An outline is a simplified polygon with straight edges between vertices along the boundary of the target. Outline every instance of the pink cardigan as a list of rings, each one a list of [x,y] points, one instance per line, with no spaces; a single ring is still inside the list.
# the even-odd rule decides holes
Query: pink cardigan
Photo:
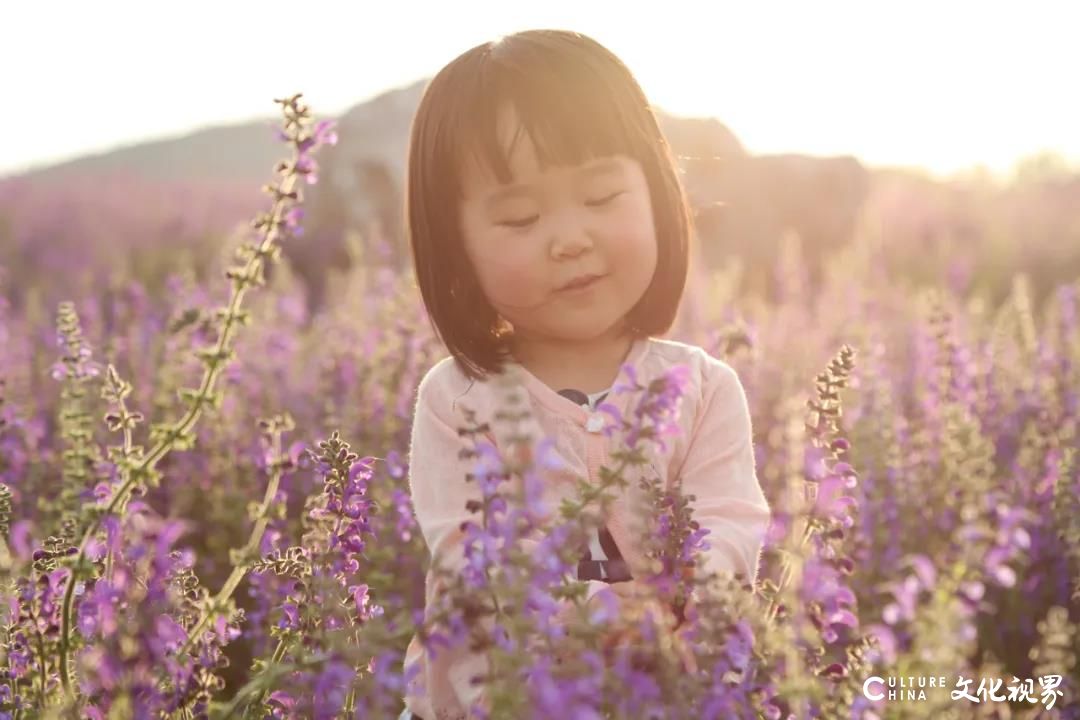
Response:
[[[681,404],[678,435],[666,439],[668,450],[647,452],[653,467],[667,479],[682,477],[683,493],[696,495],[693,518],[712,532],[704,538],[712,546],[705,553],[707,571],[731,570],[755,580],[760,551],[771,513],[756,476],[750,416],[745,392],[733,368],[700,348],[675,341],[652,338],[635,340],[624,362],[632,365],[642,386],[676,363],[690,366],[689,382]],[[463,566],[463,538],[459,524],[480,517],[465,510],[466,500],[480,498],[478,484],[463,480],[471,465],[457,456],[466,441],[455,429],[464,423],[463,407],[476,411],[476,423],[490,422],[493,431],[487,438],[500,447],[500,426],[493,416],[498,396],[492,380],[471,382],[448,356],[434,366],[420,382],[411,439],[409,485],[417,520],[432,558],[449,567]],[[611,441],[598,428],[599,422],[611,423],[610,415],[591,411],[562,396],[515,363],[507,370],[521,379],[517,390],[533,414],[525,423],[533,437],[550,436],[566,470],[548,471],[551,481],[544,493],[554,514],[562,497],[574,497],[574,477],[598,479],[600,465],[610,464]],[[404,697],[408,708],[423,719],[466,718],[471,703],[484,700],[481,687],[470,687],[469,678],[486,670],[487,656],[462,649],[441,650],[433,662],[414,634],[405,654],[404,669],[419,668]],[[631,486],[613,503],[607,521],[611,535],[636,578],[645,561],[635,530],[634,502],[644,498],[635,474],[627,474]],[[606,399],[628,417],[637,393],[611,393]],[[425,600],[430,608],[439,589],[429,569]],[[608,585],[602,581],[589,580],[588,598]],[[564,613],[574,611],[574,605],[565,603]],[[626,380],[622,373],[613,385]]]

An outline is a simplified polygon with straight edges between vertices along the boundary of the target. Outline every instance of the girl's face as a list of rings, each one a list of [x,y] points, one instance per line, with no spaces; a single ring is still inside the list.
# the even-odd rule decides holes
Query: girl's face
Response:
[[[542,173],[529,134],[522,132],[508,159],[515,184],[500,185],[492,172],[471,163],[463,175],[465,195],[461,218],[465,248],[486,297],[496,311],[513,325],[516,338],[561,341],[587,341],[621,330],[623,319],[644,294],[652,280],[657,265],[657,242],[649,187],[640,163],[624,155],[599,158],[574,166],[550,166]],[[507,106],[497,122],[500,147],[509,148],[518,124],[513,108]],[[601,276],[584,289],[566,290],[562,287],[582,275]]]

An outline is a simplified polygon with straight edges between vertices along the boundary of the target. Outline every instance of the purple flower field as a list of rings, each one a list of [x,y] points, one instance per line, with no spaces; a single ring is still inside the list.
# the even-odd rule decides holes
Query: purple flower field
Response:
[[[445,353],[430,327],[411,275],[369,265],[331,278],[325,308],[309,318],[302,287],[281,256],[281,247],[304,242],[304,189],[317,182],[316,149],[337,140],[331,122],[314,122],[298,95],[282,100],[282,161],[263,188],[203,188],[166,193],[123,181],[69,186],[68,202],[0,186],[0,718],[396,718],[402,710],[404,650],[415,631],[435,653],[465,643],[490,653],[491,668],[475,718],[1080,718],[1080,266],[1072,283],[1045,284],[1018,269],[1002,294],[984,293],[978,281],[935,282],[872,242],[855,242],[828,262],[822,286],[812,288],[794,243],[775,261],[780,296],[766,300],[740,290],[739,272],[718,272],[692,288],[694,320],[671,338],[699,345],[736,368],[750,402],[759,477],[774,512],[757,582],[692,572],[711,541],[693,520],[693,498],[646,479],[640,529],[654,564],[647,597],[585,605],[582,583],[566,582],[594,509],[646,464],[648,446],[663,442],[681,406],[682,368],[646,387],[627,371],[613,392],[630,394],[631,415],[610,414],[606,431],[622,442],[601,488],[588,485],[554,519],[531,501],[548,468],[547,438],[526,436],[496,450],[474,426],[461,428],[485,502],[474,509],[465,573],[446,575],[443,602],[424,616],[424,580],[430,558],[409,504],[407,456],[416,385]],[[949,268],[993,265],[969,246],[944,247],[933,260]],[[552,622],[559,599],[578,604],[567,624]],[[514,411],[514,387],[506,385],[507,417]]]

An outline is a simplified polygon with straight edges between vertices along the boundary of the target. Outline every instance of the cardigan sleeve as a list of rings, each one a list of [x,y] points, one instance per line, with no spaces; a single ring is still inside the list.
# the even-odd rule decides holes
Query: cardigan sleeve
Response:
[[[752,440],[752,425],[745,391],[734,369],[725,363],[713,361],[703,387],[704,403],[698,416],[680,473],[683,494],[695,494],[693,519],[710,532],[704,539],[710,546],[704,553],[706,573],[728,571],[742,574],[750,584],[756,580],[760,553],[771,517],[770,508],[757,478]]]
[[[429,373],[419,385],[410,441],[409,462],[409,489],[418,524],[431,556],[425,583],[425,602],[428,609],[435,607],[436,599],[443,589],[434,572],[437,564],[456,572],[465,566],[465,536],[461,526],[466,521],[480,522],[480,515],[466,510],[466,503],[471,500],[482,501],[481,489],[476,481],[466,482],[465,475],[473,469],[473,459],[461,459],[461,451],[469,446],[467,439],[459,435],[457,426],[464,418],[453,411],[454,391]],[[471,685],[471,677],[487,673],[488,665],[486,654],[469,651],[465,642],[452,649],[440,648],[434,659],[428,654],[426,685],[432,702],[437,708],[440,698],[452,697],[466,712],[475,702],[487,709],[482,685]],[[554,622],[565,623],[577,607],[569,601],[561,601]],[[588,599],[607,585],[597,581],[589,581]]]

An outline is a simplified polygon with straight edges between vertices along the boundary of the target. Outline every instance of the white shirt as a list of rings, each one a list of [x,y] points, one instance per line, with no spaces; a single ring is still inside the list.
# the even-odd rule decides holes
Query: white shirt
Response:
[[[593,529],[590,534],[589,541],[589,546],[592,560],[597,561],[605,561],[610,559],[606,554],[601,545],[599,537],[599,529]],[[590,409],[595,410],[599,400],[610,392],[610,389],[587,395]],[[607,575],[606,568],[601,565],[601,577],[606,579]]]

